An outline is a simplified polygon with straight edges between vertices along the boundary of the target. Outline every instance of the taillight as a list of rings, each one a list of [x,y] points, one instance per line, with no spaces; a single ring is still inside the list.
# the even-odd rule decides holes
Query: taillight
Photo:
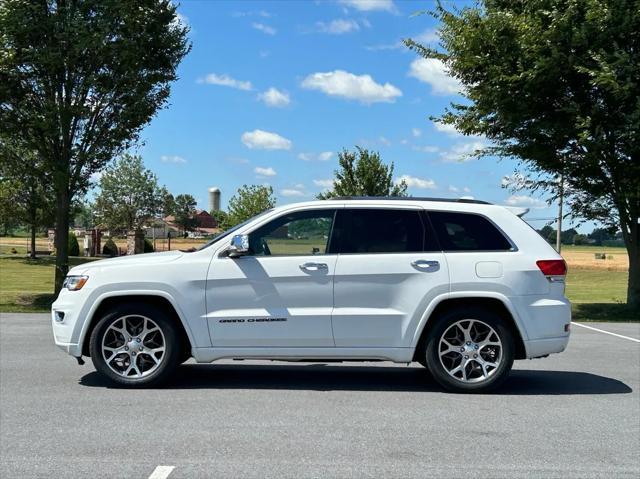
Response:
[[[567,272],[567,265],[563,259],[555,259],[553,260],[538,260],[536,263],[539,268],[543,274],[547,277],[554,277],[565,276]]]

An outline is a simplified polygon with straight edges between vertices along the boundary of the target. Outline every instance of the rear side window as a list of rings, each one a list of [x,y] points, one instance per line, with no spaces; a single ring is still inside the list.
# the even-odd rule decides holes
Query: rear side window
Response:
[[[511,251],[512,246],[502,233],[485,217],[475,214],[443,212],[428,212],[429,217],[435,230],[441,246],[444,251]]]
[[[374,209],[366,209],[346,209],[339,212],[340,219],[336,234],[336,243],[340,253],[389,253],[418,252],[423,251],[425,236],[425,230],[420,212],[412,210]]]

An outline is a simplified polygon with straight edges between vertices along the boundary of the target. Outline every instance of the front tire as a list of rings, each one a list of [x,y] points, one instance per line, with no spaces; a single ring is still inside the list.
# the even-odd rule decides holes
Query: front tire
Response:
[[[128,387],[146,387],[155,386],[167,380],[180,362],[183,354],[178,330],[174,321],[165,311],[152,305],[142,303],[117,306],[109,311],[101,318],[91,334],[90,343],[91,358],[96,370],[118,385]]]
[[[436,325],[427,338],[424,360],[435,380],[446,389],[453,392],[487,392],[498,388],[507,378],[512,366],[515,354],[515,350],[513,334],[509,326],[501,316],[489,311],[473,309],[463,309],[450,312],[439,318]]]

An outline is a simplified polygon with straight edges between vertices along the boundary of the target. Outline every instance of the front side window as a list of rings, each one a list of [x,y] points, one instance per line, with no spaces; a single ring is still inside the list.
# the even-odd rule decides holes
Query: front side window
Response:
[[[444,251],[508,251],[512,249],[512,245],[498,229],[486,218],[478,214],[443,212],[430,211],[428,214],[436,233],[441,246]]]
[[[285,256],[318,255],[327,253],[334,218],[336,210],[309,210],[290,213],[277,218],[249,234],[249,243],[253,256]]]
[[[389,253],[420,252],[424,250],[425,232],[420,212],[415,210],[353,208],[341,212],[340,226],[337,230],[337,240],[340,253]]]

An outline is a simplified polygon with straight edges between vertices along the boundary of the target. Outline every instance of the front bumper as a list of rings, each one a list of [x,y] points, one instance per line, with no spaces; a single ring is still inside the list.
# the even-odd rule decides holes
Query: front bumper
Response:
[[[56,300],[52,305],[51,314],[52,330],[55,344],[67,353],[75,357],[82,357],[82,348],[79,342],[81,321],[79,321],[80,312],[80,308],[87,293],[83,290],[71,292],[67,290],[63,289]]]

